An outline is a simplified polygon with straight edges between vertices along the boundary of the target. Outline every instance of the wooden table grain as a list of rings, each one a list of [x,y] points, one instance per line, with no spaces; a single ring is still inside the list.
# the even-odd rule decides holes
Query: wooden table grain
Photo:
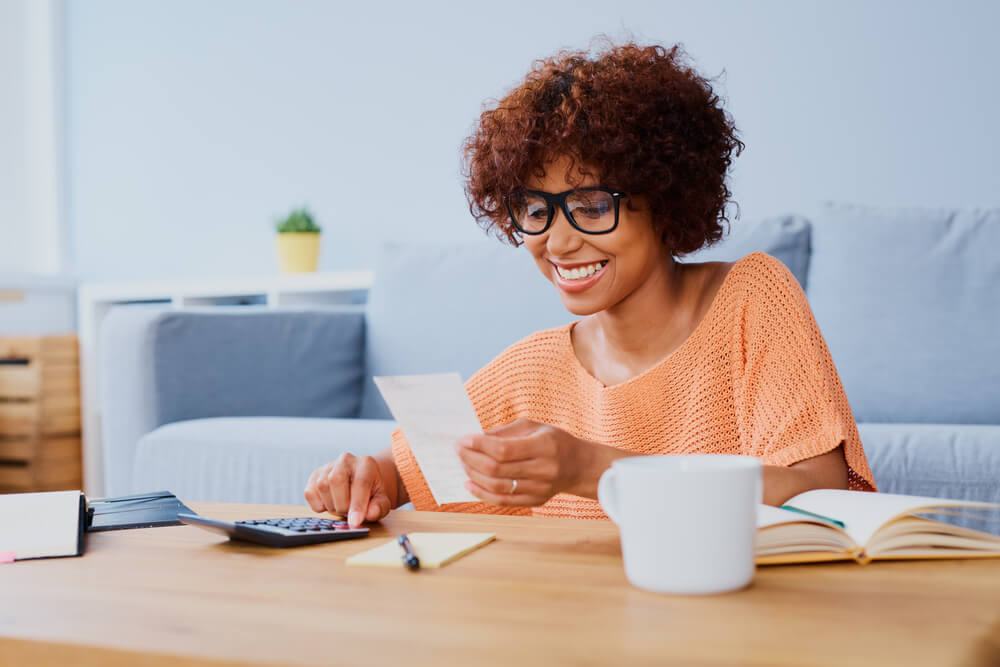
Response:
[[[1000,665],[1000,560],[876,562],[866,566],[847,563],[760,567],[748,590],[704,597],[660,595],[636,589],[625,580],[616,528],[608,522],[398,511],[383,520],[366,539],[281,550],[234,542],[194,527],[184,526],[90,534],[84,557],[19,562],[0,566],[0,665],[350,664],[400,665],[567,664],[574,665],[663,664],[702,665]],[[438,571],[347,567],[343,559],[400,533],[416,531],[496,532],[497,541]],[[310,515],[306,507],[190,503],[201,515],[231,519]]]

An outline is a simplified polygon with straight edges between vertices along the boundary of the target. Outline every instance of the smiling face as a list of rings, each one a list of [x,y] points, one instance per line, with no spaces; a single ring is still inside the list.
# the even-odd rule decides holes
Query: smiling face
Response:
[[[655,232],[649,210],[642,198],[633,196],[630,210],[627,197],[620,202],[618,227],[606,234],[586,234],[573,227],[558,208],[548,230],[538,235],[523,235],[524,245],[533,256],[542,274],[557,287],[564,306],[575,315],[585,316],[614,308],[669,267],[672,260],[669,253]],[[575,188],[603,185],[592,176],[582,176],[568,159],[562,158],[546,164],[544,176],[527,181],[525,188],[551,193],[558,193]]]

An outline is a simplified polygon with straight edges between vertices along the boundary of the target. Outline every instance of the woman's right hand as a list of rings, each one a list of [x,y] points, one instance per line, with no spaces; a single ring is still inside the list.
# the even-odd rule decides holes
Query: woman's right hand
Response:
[[[376,521],[386,516],[393,506],[388,491],[390,481],[383,479],[384,474],[376,459],[371,456],[356,457],[349,453],[344,453],[336,461],[321,466],[312,473],[304,492],[305,498],[315,512],[327,511],[347,516],[349,525],[353,527],[360,526],[363,521]]]

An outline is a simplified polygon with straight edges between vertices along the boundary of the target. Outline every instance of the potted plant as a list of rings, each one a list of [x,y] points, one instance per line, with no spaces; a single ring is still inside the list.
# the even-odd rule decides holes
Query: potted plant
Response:
[[[317,269],[320,245],[320,229],[307,209],[303,207],[292,211],[287,217],[276,222],[277,236],[277,246],[280,270],[284,273],[294,273],[313,272]]]

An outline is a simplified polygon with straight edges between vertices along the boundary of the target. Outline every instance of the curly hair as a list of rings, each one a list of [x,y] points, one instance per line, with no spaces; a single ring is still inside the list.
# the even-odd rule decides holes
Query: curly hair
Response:
[[[727,222],[726,209],[731,193],[725,180],[733,158],[744,149],[734,124],[707,80],[686,64],[686,55],[681,47],[641,46],[631,43],[616,46],[612,44],[602,51],[563,51],[548,59],[536,61],[524,81],[483,113],[464,145],[463,177],[470,210],[482,228],[514,246],[522,242],[506,211],[505,197],[533,177],[543,177],[545,164],[562,156],[570,159],[580,175],[594,175],[602,185],[645,197],[661,240],[678,257],[720,240]]]

